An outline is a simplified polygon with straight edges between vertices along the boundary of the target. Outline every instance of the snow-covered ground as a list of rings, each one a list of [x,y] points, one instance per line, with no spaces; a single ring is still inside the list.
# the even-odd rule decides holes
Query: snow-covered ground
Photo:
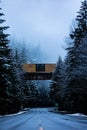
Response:
[[[3,115],[6,116],[10,116],[22,114],[26,111],[20,111],[20,112],[13,114]]]
[[[31,108],[26,108],[21,111],[13,114],[1,115],[0,116],[1,117],[6,116],[10,116],[19,115],[24,113]]]
[[[66,115],[76,116],[83,117],[87,117],[87,115],[85,115],[81,113],[75,113],[73,114],[68,114]]]

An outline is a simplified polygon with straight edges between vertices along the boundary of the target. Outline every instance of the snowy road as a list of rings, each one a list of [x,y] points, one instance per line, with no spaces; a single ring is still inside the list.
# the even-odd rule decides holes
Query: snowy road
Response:
[[[44,108],[40,109],[42,108],[38,108],[36,109],[32,109],[24,113],[19,115],[7,116],[0,117],[0,130],[87,130],[87,117],[74,116],[70,115],[65,115],[59,114],[48,112],[48,110]]]

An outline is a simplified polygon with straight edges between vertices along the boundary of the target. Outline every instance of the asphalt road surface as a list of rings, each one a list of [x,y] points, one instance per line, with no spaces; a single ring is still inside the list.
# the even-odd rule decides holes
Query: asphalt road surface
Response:
[[[38,109],[34,108],[36,109],[32,109],[28,111],[26,111],[26,112],[19,115],[8,116],[4,116],[0,117],[0,130],[87,130],[87,117],[79,116],[75,116],[64,114],[58,114],[50,112],[48,112],[48,109],[44,108],[36,108]]]

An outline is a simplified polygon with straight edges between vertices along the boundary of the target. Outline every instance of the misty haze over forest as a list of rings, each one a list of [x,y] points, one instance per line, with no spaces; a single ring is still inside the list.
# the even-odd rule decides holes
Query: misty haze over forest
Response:
[[[3,11],[5,14],[6,21],[7,25],[10,25],[10,27],[8,30],[9,33],[11,33],[11,37],[13,37],[17,39],[19,41],[25,41],[25,44],[32,44],[32,46],[37,46],[38,44],[45,54],[46,59],[43,60],[43,62],[50,62],[56,63],[59,55],[63,58],[64,58],[66,54],[65,47],[66,49],[65,37],[67,37],[69,32],[70,32],[70,26],[73,20],[76,16],[76,12],[77,12],[80,6],[81,1],[79,0],[43,0],[21,0],[23,1],[19,0],[11,1],[13,0],[3,0],[1,4],[3,9]]]

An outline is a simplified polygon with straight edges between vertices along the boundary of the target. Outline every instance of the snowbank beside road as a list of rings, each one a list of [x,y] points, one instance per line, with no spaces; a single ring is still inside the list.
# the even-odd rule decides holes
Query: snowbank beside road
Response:
[[[23,110],[17,113],[5,115],[0,115],[0,117],[7,116],[12,116],[22,114],[26,112],[28,110],[30,110],[30,108],[24,108]]]
[[[75,113],[73,114],[68,114],[66,115],[76,116],[80,116],[87,117],[87,115],[85,115],[81,113]]]

